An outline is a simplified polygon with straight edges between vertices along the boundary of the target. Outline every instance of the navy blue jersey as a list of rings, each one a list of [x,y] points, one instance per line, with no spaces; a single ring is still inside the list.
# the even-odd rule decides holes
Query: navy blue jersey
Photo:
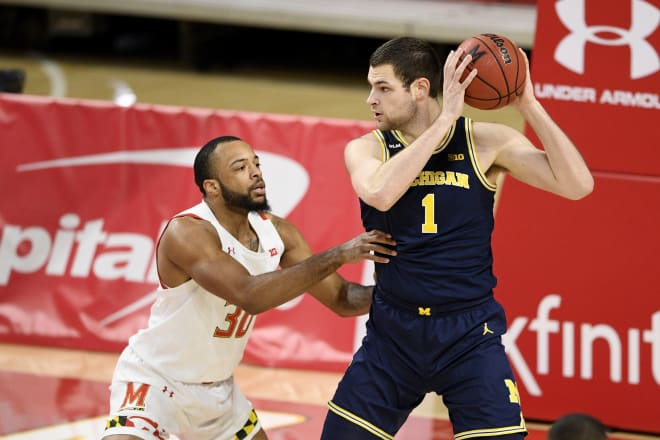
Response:
[[[472,120],[460,116],[422,170],[403,196],[387,212],[382,212],[360,201],[362,220],[365,230],[377,229],[390,233],[397,242],[397,256],[391,258],[389,264],[376,264],[376,280],[379,290],[386,297],[415,307],[430,307],[447,311],[471,306],[490,297],[497,281],[492,271],[491,235],[494,225],[493,213],[495,186],[489,182],[479,167],[472,137]],[[383,149],[383,161],[388,160],[408,145],[400,132],[375,130],[374,135],[378,137]]]

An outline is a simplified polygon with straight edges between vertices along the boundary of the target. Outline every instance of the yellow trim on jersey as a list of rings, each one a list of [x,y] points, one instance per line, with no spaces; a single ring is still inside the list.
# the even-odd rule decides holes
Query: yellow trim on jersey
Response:
[[[473,123],[471,119],[466,117],[465,120],[465,127],[468,150],[471,162],[476,175],[484,187],[493,192],[497,190],[497,186],[489,181],[485,174],[481,169],[478,159],[476,149],[474,145],[473,130]]]
[[[521,420],[519,426],[512,426],[496,428],[479,429],[467,431],[455,434],[454,440],[461,440],[465,439],[487,437],[509,435],[509,434],[524,433],[527,431],[522,413],[520,414]]]
[[[374,135],[376,136],[381,146],[382,150],[382,155],[381,160],[383,163],[388,160],[389,160],[390,157],[389,150],[387,147],[384,135],[383,134],[380,130],[376,129],[377,130],[373,130]]]
[[[456,130],[456,121],[454,121],[454,122],[449,129],[435,150],[433,154],[439,153],[440,152],[446,148],[453,136]]]
[[[329,410],[341,417],[352,423],[357,425],[366,430],[375,436],[380,438],[384,440],[392,440],[394,437],[377,427],[363,419],[348,411],[340,407],[330,400],[328,403]]]
[[[252,409],[249,415],[247,420],[244,425],[234,436],[234,440],[239,440],[244,439],[256,428],[259,421],[256,411]]]
[[[455,132],[455,122],[449,129],[443,138],[434,151],[433,154],[436,154],[444,150],[453,136]],[[409,145],[402,133],[398,130],[393,130],[392,132],[394,137],[405,147],[408,147]]]
[[[454,122],[434,151],[433,154],[439,153],[445,149],[454,135],[456,128],[456,122]],[[381,130],[377,129],[372,131],[377,138],[383,150],[382,159],[383,162],[389,160],[390,154],[385,138]],[[396,140],[400,142],[404,148],[409,146],[408,142],[399,130],[392,130],[391,132]]]
[[[402,133],[398,130],[393,130],[392,133],[395,138],[396,139],[405,147],[407,147],[409,145],[407,141],[404,137]]]

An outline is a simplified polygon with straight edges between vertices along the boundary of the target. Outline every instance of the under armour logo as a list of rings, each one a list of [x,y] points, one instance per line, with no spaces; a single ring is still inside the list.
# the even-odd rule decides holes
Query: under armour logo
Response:
[[[636,79],[653,74],[660,69],[660,58],[656,50],[645,38],[654,33],[660,23],[660,11],[657,7],[642,0],[631,0],[632,23],[630,29],[604,25],[592,26],[587,26],[585,19],[585,0],[558,0],[555,5],[558,16],[562,23],[572,32],[556,46],[554,57],[557,62],[572,71],[580,74],[584,74],[585,47],[587,42],[609,46],[616,46],[629,45],[631,53],[630,78]],[[598,33],[610,33],[618,35],[618,39],[607,39],[599,37]]]
[[[227,253],[230,255],[235,255],[236,253],[235,248],[230,246],[228,246],[227,249]]]
[[[492,334],[494,334],[494,332],[488,328],[488,326],[487,322],[483,324],[485,325],[484,326],[482,335],[485,335],[489,333]]]

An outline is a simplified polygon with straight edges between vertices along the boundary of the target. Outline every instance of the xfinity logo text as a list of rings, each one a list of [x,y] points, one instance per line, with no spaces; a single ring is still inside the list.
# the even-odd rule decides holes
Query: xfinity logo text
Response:
[[[656,50],[646,39],[655,32],[660,23],[660,10],[653,5],[643,0],[631,0],[632,23],[630,28],[626,29],[605,25],[587,26],[586,17],[585,0],[559,0],[555,4],[557,15],[562,22],[571,32],[557,46],[554,56],[557,62],[573,72],[580,74],[584,74],[585,54],[586,42],[608,46],[628,46],[631,52],[630,79],[637,79],[651,75],[660,70],[660,58]],[[609,33],[617,35],[617,39],[608,39],[600,37],[598,33]]]
[[[652,375],[656,385],[660,385],[660,310],[652,313],[649,329],[628,328],[626,335],[621,335],[611,326],[603,323],[597,324],[585,323],[577,324],[571,321],[561,322],[550,317],[552,310],[559,308],[562,298],[554,293],[541,298],[535,318],[517,317],[513,320],[503,338],[506,349],[520,381],[531,395],[540,396],[544,394],[538,383],[536,375],[550,375],[550,353],[552,344],[560,344],[561,354],[562,376],[568,378],[576,377],[576,364],[579,364],[579,379],[592,380],[594,373],[593,353],[596,342],[607,345],[609,352],[609,365],[597,365],[598,370],[608,369],[610,382],[619,383],[625,380],[629,384],[640,384],[640,376],[643,344],[650,345],[651,357],[650,362]],[[517,340],[526,329],[536,334],[536,367],[534,371],[517,346]],[[624,380],[622,372],[624,365],[627,369],[627,376]],[[579,362],[575,357],[575,353],[579,353]],[[551,335],[558,335],[554,339]]]

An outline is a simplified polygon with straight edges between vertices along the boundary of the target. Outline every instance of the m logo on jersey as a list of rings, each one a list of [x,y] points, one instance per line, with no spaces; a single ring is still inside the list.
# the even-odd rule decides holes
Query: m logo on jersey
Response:
[[[126,387],[126,391],[123,403],[122,402],[121,408],[125,408],[129,405],[135,408],[135,407],[144,408],[146,396],[149,390],[150,386],[149,384],[140,384],[136,391],[134,388],[135,383],[129,382]]]
[[[660,23],[660,10],[653,5],[643,0],[631,0],[632,23],[629,29],[605,25],[587,26],[585,18],[586,14],[585,0],[561,0],[556,3],[555,8],[560,21],[571,31],[558,45],[555,50],[554,57],[557,62],[573,72],[580,74],[584,73],[586,42],[608,46],[618,46],[627,45],[631,52],[630,79],[637,79],[651,75],[660,70],[660,58],[656,49],[645,39],[654,33]],[[608,39],[600,37],[601,33],[611,33],[619,36],[615,39]]]

